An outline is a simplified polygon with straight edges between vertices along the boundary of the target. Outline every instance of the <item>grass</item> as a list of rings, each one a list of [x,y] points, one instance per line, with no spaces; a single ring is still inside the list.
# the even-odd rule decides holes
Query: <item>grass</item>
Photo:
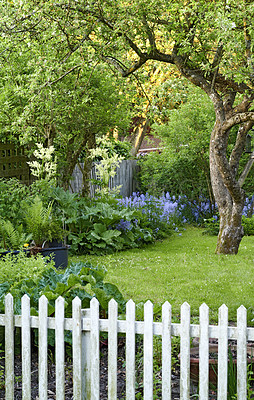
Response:
[[[210,307],[211,320],[217,320],[217,310],[223,303],[229,307],[229,320],[236,321],[236,309],[243,304],[248,310],[248,324],[250,325],[254,308],[254,237],[243,237],[238,255],[231,256],[214,254],[216,243],[216,237],[202,235],[202,229],[190,227],[180,235],[176,234],[168,239],[148,246],[142,249],[137,249],[101,256],[88,256],[72,257],[70,261],[88,260],[95,265],[103,265],[108,269],[107,281],[116,284],[122,292],[126,299],[132,299],[136,302],[150,300],[156,304],[170,301],[174,315],[179,314],[181,304],[186,301],[190,304],[192,316],[198,316],[200,305],[204,302]]]

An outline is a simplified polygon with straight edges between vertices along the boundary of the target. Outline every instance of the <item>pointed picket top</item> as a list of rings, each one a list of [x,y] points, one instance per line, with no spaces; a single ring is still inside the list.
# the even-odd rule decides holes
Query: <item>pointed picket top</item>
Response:
[[[63,297],[61,296],[59,296],[56,300],[55,302],[58,304],[59,304],[63,303],[63,305],[65,301]]]
[[[228,307],[224,304],[223,303],[219,309],[219,312],[226,313],[228,312]]]
[[[48,304],[48,300],[46,296],[44,295],[42,295],[39,299],[39,307],[41,305],[42,306],[46,306]]]
[[[131,298],[126,304],[126,312],[127,310],[131,310],[135,309],[135,304],[133,300]]]
[[[239,311],[239,313],[243,313],[247,312],[246,306],[245,308],[242,304],[237,310],[237,315]]]
[[[118,304],[114,298],[113,298],[109,301],[108,306],[108,307],[112,308],[113,307],[118,307]]]
[[[6,297],[4,298],[9,300],[10,298],[13,299],[13,296],[9,293],[5,296]]]
[[[146,310],[150,309],[153,309],[153,304],[149,299],[144,305],[144,309],[148,309]]]
[[[219,309],[219,324],[223,322],[223,320],[226,324],[228,320],[228,308],[224,303]]]
[[[206,312],[209,311],[209,308],[207,304],[205,303],[201,303],[203,304],[199,307],[200,313],[202,311]]]
[[[74,307],[79,307],[80,306],[81,308],[81,301],[79,297],[77,295],[72,301],[73,308]]]
[[[27,319],[28,318],[29,320],[30,312],[30,298],[26,293],[21,299],[21,303],[22,321],[22,326],[29,323]]]
[[[181,311],[190,311],[190,307],[189,303],[185,302],[181,305]]]
[[[99,305],[99,302],[97,298],[95,297],[93,297],[90,302],[90,306],[92,307],[93,306],[94,307]]]
[[[30,297],[26,294],[22,296],[21,301],[21,305],[24,306],[30,306]]]
[[[162,309],[166,308],[164,309],[171,309],[172,308],[170,303],[167,301],[163,303],[162,308]]]
[[[11,308],[13,308],[13,297],[9,292],[5,297],[5,310],[8,306],[9,310]]]

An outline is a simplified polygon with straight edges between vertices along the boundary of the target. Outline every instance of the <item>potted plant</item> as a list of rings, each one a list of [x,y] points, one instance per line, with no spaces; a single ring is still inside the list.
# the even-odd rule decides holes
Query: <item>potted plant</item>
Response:
[[[26,226],[26,231],[32,236],[32,245],[29,250],[33,256],[39,252],[44,256],[51,256],[55,263],[56,268],[62,267],[63,268],[67,267],[68,261],[68,246],[64,245],[63,242],[64,233],[61,224],[53,215],[52,206],[54,204],[50,203],[47,207],[43,207],[43,203],[39,196],[36,196],[30,204],[27,204],[24,210],[24,219]]]

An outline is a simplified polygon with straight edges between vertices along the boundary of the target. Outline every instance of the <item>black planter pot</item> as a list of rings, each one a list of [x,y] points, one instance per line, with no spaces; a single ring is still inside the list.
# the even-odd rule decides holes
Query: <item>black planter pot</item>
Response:
[[[55,247],[42,248],[38,251],[45,257],[52,257],[53,260],[55,264],[55,267],[60,269],[61,268],[66,268],[68,265],[68,246],[57,246]]]

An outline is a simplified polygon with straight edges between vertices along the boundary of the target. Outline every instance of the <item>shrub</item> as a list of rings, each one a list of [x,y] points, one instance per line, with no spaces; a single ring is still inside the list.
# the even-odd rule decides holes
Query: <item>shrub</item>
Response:
[[[1,217],[5,220],[10,220],[15,226],[19,225],[22,218],[22,212],[20,208],[20,204],[23,199],[29,197],[29,188],[21,183],[18,179],[14,178],[6,179],[0,178],[0,213]]]
[[[250,218],[249,218],[245,216],[242,217],[242,222],[244,230],[244,235],[249,236],[254,235],[254,215]]]

